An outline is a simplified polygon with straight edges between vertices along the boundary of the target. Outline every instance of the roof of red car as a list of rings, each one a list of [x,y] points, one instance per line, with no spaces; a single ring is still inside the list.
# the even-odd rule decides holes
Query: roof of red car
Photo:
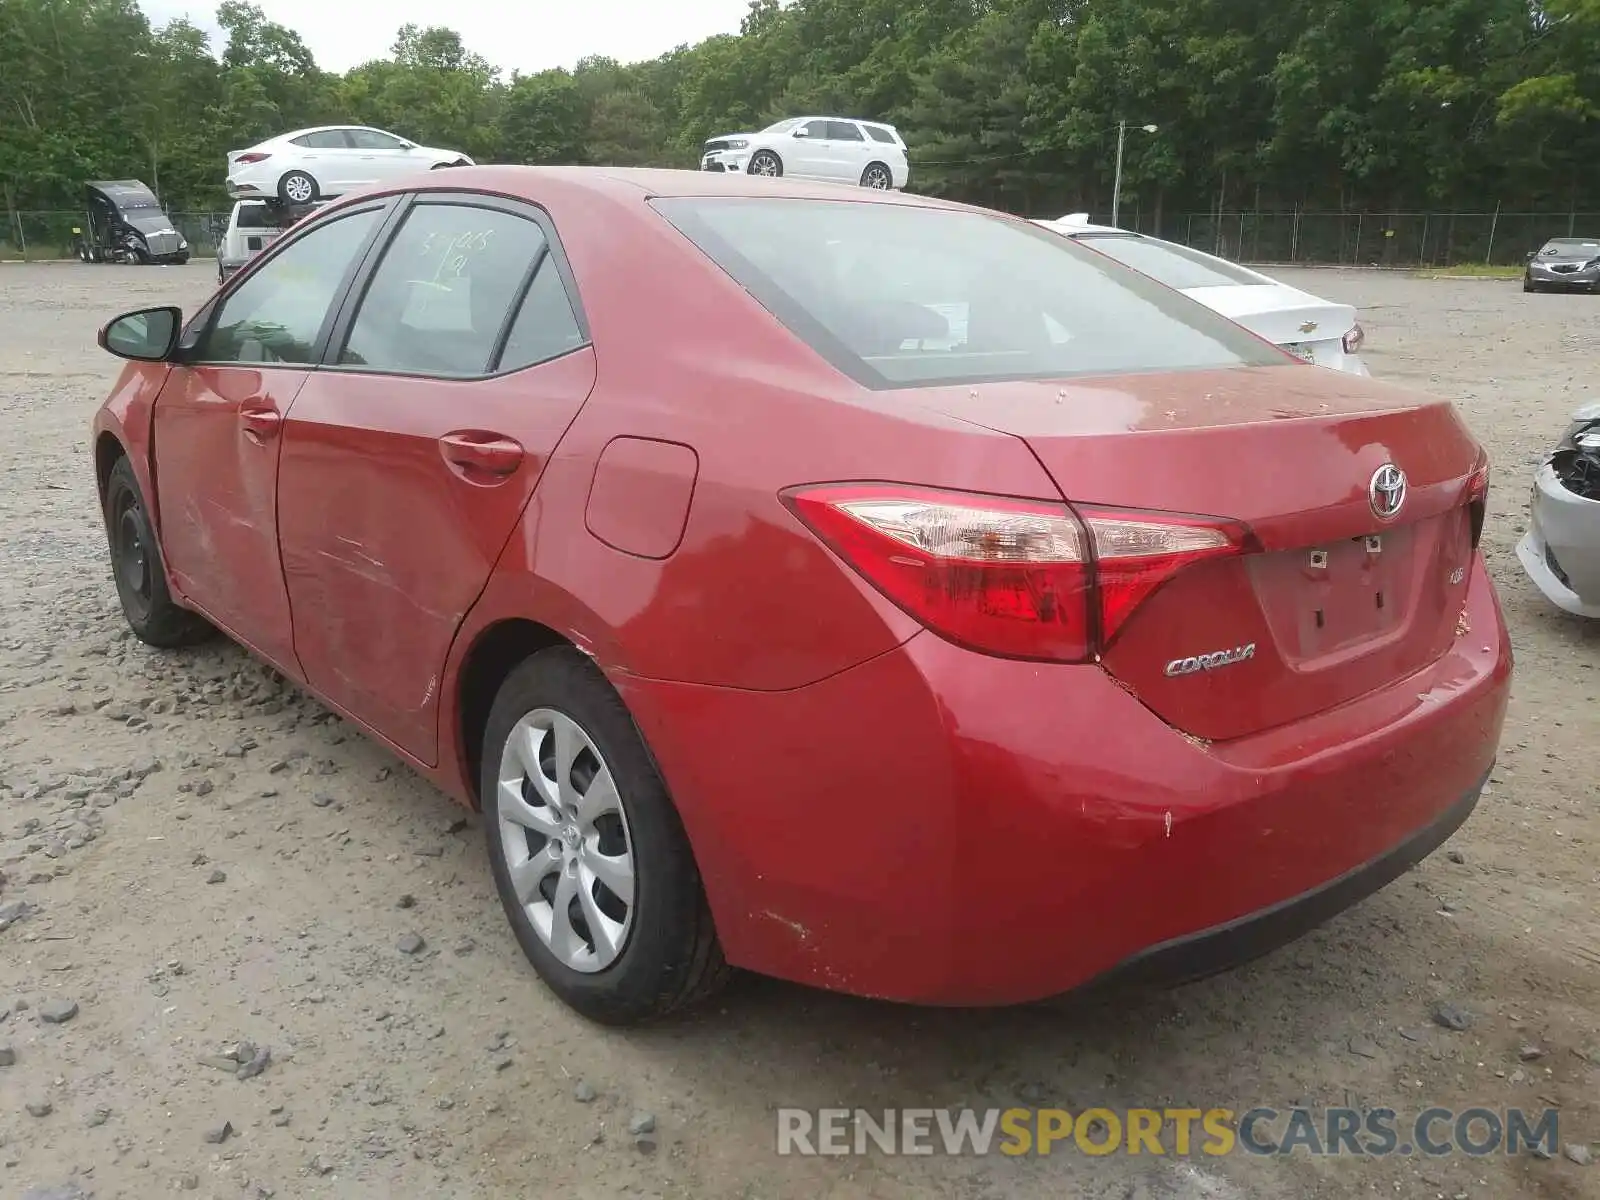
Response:
[[[555,184],[565,190],[588,190],[617,197],[632,195],[668,197],[735,196],[843,200],[961,209],[970,207],[915,194],[870,189],[841,184],[682,169],[572,166],[481,165],[430,173],[424,180],[406,180],[362,190],[359,194],[370,195],[409,190],[472,190],[532,198],[541,186]]]

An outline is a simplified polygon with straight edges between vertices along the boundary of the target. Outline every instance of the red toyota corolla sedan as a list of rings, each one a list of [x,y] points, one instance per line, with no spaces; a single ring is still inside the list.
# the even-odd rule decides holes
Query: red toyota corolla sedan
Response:
[[[1099,981],[1191,978],[1277,945],[1383,885],[1440,844],[1471,811],[1497,750],[1513,663],[1496,595],[1477,551],[1489,481],[1486,457],[1448,402],[1303,363],[1119,263],[1015,218],[901,194],[689,172],[492,167],[460,169],[344,198],[287,234],[192,316],[151,308],[112,320],[100,344],[130,361],[94,422],[94,454],[116,583],[130,626],[146,642],[174,647],[220,629],[364,728],[461,802],[482,807],[497,886],[518,941],[547,985],[582,1014],[616,1024],[657,1016],[709,993],[734,966],[855,994],[934,1004],[1024,1003]]]

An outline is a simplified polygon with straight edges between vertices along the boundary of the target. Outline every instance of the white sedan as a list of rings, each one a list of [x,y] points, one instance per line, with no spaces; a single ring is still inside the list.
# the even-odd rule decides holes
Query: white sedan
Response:
[[[275,198],[288,204],[305,204],[401,176],[437,168],[474,165],[473,159],[459,151],[423,146],[382,130],[359,126],[325,126],[291,132],[227,154],[227,191],[234,199]]]
[[[1053,220],[1039,220],[1035,223],[1077,240],[1177,290],[1313,364],[1364,376],[1370,373],[1358,354],[1365,337],[1354,307],[1324,300],[1230,261],[1181,245],[1113,227],[1090,224],[1087,213],[1079,213]]]

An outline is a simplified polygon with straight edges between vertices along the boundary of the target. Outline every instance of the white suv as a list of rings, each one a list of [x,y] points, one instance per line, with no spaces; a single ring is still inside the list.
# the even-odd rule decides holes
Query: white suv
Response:
[[[910,177],[906,144],[892,125],[838,117],[798,117],[780,121],[758,132],[723,135],[705,141],[701,169],[716,172],[737,172],[773,177],[788,175],[798,178],[855,184],[880,190],[903,189]]]
[[[327,203],[323,201],[301,206],[290,206],[264,200],[236,201],[228,225],[217,245],[218,284],[225,284],[230,277],[254,257],[269,246],[293,224]]]

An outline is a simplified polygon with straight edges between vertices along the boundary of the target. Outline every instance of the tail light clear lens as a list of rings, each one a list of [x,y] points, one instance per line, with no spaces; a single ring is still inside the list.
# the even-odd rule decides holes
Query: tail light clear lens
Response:
[[[234,161],[236,165],[249,165],[265,161],[271,157],[270,153],[254,152],[239,155]]]
[[[1108,645],[1139,605],[1177,572],[1202,559],[1244,552],[1250,536],[1241,525],[1207,518],[1096,507],[1077,510],[1066,504],[904,486],[853,484],[794,489],[783,497],[800,519],[856,571],[917,620],[949,640],[981,652],[1009,657],[1074,662],[1091,661]]]
[[[1365,340],[1365,334],[1361,325],[1357,323],[1343,336],[1342,341],[1343,350],[1347,354],[1355,354],[1361,349]]]

